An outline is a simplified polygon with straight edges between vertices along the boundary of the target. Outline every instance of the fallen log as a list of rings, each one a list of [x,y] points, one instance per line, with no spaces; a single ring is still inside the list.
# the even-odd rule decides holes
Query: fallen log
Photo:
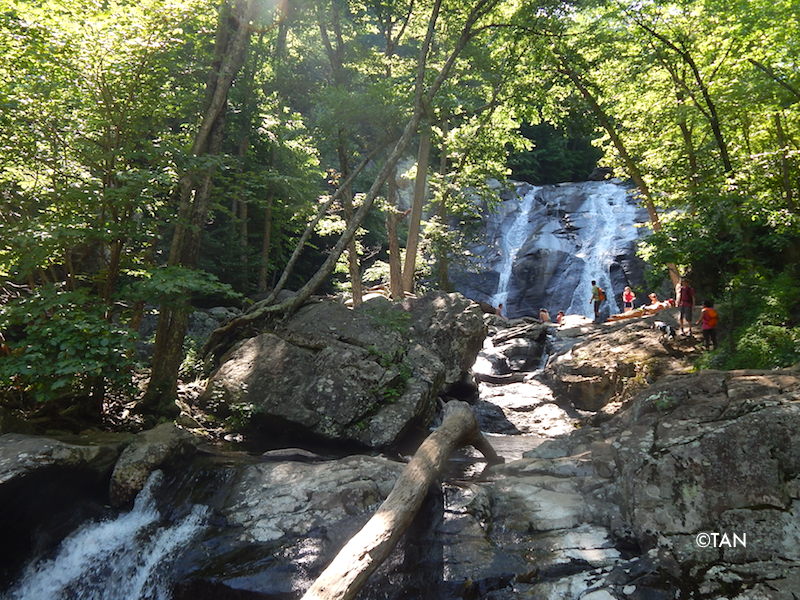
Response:
[[[371,575],[389,555],[417,513],[431,485],[438,478],[451,452],[464,445],[472,445],[483,454],[490,463],[503,461],[480,432],[474,414],[466,402],[451,401],[446,404],[442,425],[426,438],[403,471],[386,499],[362,529],[351,538],[303,596],[301,600],[349,600],[355,597]]]
[[[496,384],[506,384],[519,382],[523,382],[528,374],[520,372],[511,373],[502,375],[496,375],[480,373],[475,373],[475,378],[480,382]]]
[[[495,345],[520,337],[530,337],[534,339],[538,339],[545,335],[547,330],[547,326],[541,323],[529,323],[515,326],[502,331],[495,335],[492,340]]]

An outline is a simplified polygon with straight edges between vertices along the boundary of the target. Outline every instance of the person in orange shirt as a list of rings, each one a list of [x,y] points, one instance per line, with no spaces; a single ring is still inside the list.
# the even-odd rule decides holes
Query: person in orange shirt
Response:
[[[705,300],[701,309],[701,313],[696,325],[701,325],[704,344],[707,351],[713,344],[713,349],[717,348],[716,328],[719,320],[718,312],[714,309],[712,300]]]

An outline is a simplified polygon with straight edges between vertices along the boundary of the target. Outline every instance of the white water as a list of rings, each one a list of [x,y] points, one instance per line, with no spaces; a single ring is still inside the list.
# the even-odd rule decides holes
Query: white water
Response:
[[[616,296],[612,290],[610,268],[616,257],[621,251],[621,242],[637,238],[634,226],[636,210],[627,200],[627,190],[620,186],[600,183],[587,193],[587,198],[580,210],[593,216],[587,222],[588,226],[581,232],[579,246],[575,255],[582,260],[584,265],[579,282],[572,296],[571,302],[565,313],[570,314],[582,314],[592,318],[593,314],[591,299],[591,281],[596,280],[598,285],[605,290],[607,297],[605,308],[610,313],[619,313],[619,306]]]
[[[527,239],[529,232],[529,215],[539,188],[534,187],[525,194],[521,199],[519,211],[510,227],[505,231],[500,240],[501,248],[501,262],[498,268],[499,278],[497,289],[491,300],[491,304],[496,307],[503,303],[505,307],[504,314],[508,314],[507,303],[511,276],[514,263],[520,248]]]
[[[190,514],[177,523],[160,527],[161,516],[156,506],[153,493],[161,479],[161,472],[155,472],[137,497],[133,509],[112,520],[87,523],[63,541],[54,558],[41,560],[29,565],[21,579],[5,598],[11,600],[170,600],[171,594],[167,573],[173,561],[193,537],[203,529],[208,513],[208,507],[194,506]]]

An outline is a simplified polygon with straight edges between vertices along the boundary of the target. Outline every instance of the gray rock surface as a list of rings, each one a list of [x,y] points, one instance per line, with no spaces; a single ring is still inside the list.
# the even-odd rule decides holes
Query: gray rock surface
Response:
[[[216,526],[212,526],[194,544],[182,561],[183,583],[179,584],[176,600],[195,597],[213,584],[217,597],[299,597],[349,538],[363,526],[390,491],[404,465],[380,457],[352,456],[334,460],[270,462],[236,466],[230,469],[214,498],[200,498],[202,502],[214,505]]]
[[[75,443],[56,440],[51,438],[13,434],[0,435],[0,530],[2,537],[0,548],[0,591],[32,555],[50,551],[64,536],[85,519],[96,515],[107,502],[107,483],[110,472],[129,436],[107,435],[78,436]]]
[[[121,507],[130,504],[138,493],[144,486],[151,472],[157,469],[171,467],[190,456],[196,451],[196,441],[194,437],[169,422],[138,434],[135,438],[124,450],[114,466],[109,489],[110,500],[113,506]]]
[[[352,310],[338,303],[320,302],[305,306],[280,329],[242,341],[223,357],[219,369],[213,374],[199,402],[209,412],[230,420],[235,425],[268,431],[294,432],[297,437],[341,441],[379,448],[393,444],[413,426],[426,427],[433,417],[436,397],[446,384],[459,382],[474,360],[486,332],[479,307],[459,295],[438,293],[404,301],[403,306],[378,298]]]
[[[655,550],[664,569],[672,568],[677,575],[693,582],[703,594],[750,593],[759,588],[773,590],[765,597],[790,599],[800,577],[800,444],[796,443],[800,424],[800,374],[793,371],[746,372],[711,372],[666,378],[639,394],[623,416],[628,422],[613,442],[623,514],[643,548]],[[732,536],[746,537],[744,545]]]
[[[121,450],[118,444],[90,445],[82,445],[63,442],[50,438],[11,433],[0,436],[0,486],[28,476],[38,471],[54,469],[77,469],[92,472],[100,479],[111,470]]]
[[[489,207],[484,204],[479,208],[483,216],[480,233],[469,249],[469,257],[450,266],[450,278],[457,290],[478,301],[494,302],[503,266],[502,236],[522,213],[523,198],[529,193],[535,193],[535,199],[525,222],[523,242],[518,244],[511,273],[504,315],[509,317],[536,316],[540,307],[546,307],[554,316],[559,309],[572,313],[589,314],[589,279],[599,279],[616,307],[625,285],[638,286],[644,283],[644,264],[636,255],[637,240],[645,230],[633,227],[635,223],[648,223],[647,213],[631,196],[625,197],[625,186],[618,182],[604,181],[592,181],[540,186],[511,182],[511,189],[498,192],[499,201]],[[601,234],[597,232],[598,223],[626,214],[618,225]],[[623,194],[615,200],[592,201],[593,196],[607,194],[612,188]],[[602,259],[591,251],[594,245],[607,240],[609,244]],[[576,292],[581,298],[579,302],[574,301]],[[586,269],[593,271],[587,280]]]
[[[559,398],[582,410],[598,411],[612,401],[624,399],[666,374],[688,372],[691,368],[690,358],[699,352],[702,344],[699,338],[677,337],[673,339],[667,339],[651,326],[653,319],[672,321],[674,310],[666,310],[654,316],[604,324],[593,327],[583,339],[561,354],[551,357],[544,374],[545,380]]]

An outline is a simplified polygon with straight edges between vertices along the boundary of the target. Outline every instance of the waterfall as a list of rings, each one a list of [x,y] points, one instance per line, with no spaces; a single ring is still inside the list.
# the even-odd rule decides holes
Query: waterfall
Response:
[[[538,189],[534,187],[526,192],[520,200],[519,209],[510,227],[504,231],[500,240],[501,254],[501,261],[498,268],[499,278],[496,292],[491,300],[491,304],[496,307],[502,304],[506,306],[506,315],[508,310],[507,305],[509,290],[509,285],[515,260],[520,249],[529,234],[528,220]]]
[[[456,290],[475,300],[504,305],[504,316],[537,316],[539,308],[546,307],[553,316],[559,311],[592,317],[591,281],[595,279],[608,295],[603,312],[619,312],[623,287],[644,285],[644,264],[635,255],[638,240],[648,220],[646,212],[629,194],[629,188],[617,180],[534,186],[525,183],[497,189],[501,199],[500,209],[495,211],[483,206],[484,227],[470,246],[463,261],[451,264],[450,277]]]
[[[581,210],[592,217],[585,220],[587,224],[580,237],[579,246],[575,254],[583,263],[579,281],[572,295],[567,314],[581,314],[592,316],[593,310],[589,301],[591,297],[591,281],[596,280],[597,284],[605,290],[607,298],[605,307],[611,313],[619,313],[620,309],[616,294],[613,288],[610,269],[618,254],[622,252],[621,241],[628,241],[637,237],[634,227],[636,216],[636,209],[627,202],[627,190],[619,185],[596,184],[587,190],[586,200]]]
[[[144,488],[137,497],[132,511],[120,515],[115,519],[85,524],[64,540],[53,558],[37,560],[27,567],[21,579],[6,596],[4,600],[52,600],[68,598],[73,600],[169,600],[171,596],[168,575],[170,567],[189,541],[203,529],[209,511],[207,507],[195,505],[187,516],[173,524],[161,525],[162,517],[156,506],[153,492],[161,480],[161,473],[157,471],[152,474]]]

